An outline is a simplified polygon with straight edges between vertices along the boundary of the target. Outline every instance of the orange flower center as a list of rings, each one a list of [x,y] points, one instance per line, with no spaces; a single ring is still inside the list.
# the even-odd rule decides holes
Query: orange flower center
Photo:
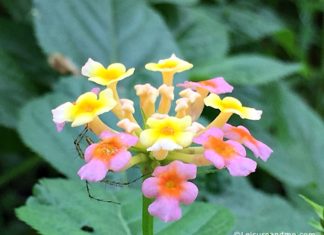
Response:
[[[184,179],[178,175],[178,174],[175,169],[171,169],[173,170],[166,172],[160,176],[159,177],[159,189],[162,195],[174,197],[179,197],[183,190],[183,183]]]
[[[233,131],[237,133],[240,137],[240,138],[244,140],[244,139],[250,141],[248,142],[256,143],[256,139],[244,130],[240,128],[234,127],[233,126],[232,131]]]
[[[119,140],[115,137],[109,139],[101,141],[96,147],[93,151],[93,153],[94,157],[103,161],[107,163],[113,157],[119,152],[122,147],[122,145]]]
[[[215,88],[217,87],[216,83],[211,81],[207,81],[209,80],[205,81],[203,81],[199,82],[203,85],[208,86]]]
[[[230,158],[235,154],[235,150],[233,147],[233,146],[218,138],[213,137],[209,137],[208,141],[207,142],[205,147],[211,149],[212,149],[220,155],[224,157],[225,158]]]
[[[175,132],[174,128],[173,128],[169,126],[164,126],[166,127],[163,127],[160,131],[161,134],[169,136],[174,135]]]

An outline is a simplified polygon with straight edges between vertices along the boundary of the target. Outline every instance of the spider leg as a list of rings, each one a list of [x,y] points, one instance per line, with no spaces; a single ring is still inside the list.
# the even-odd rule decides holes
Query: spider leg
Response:
[[[103,180],[100,182],[102,182],[109,185],[121,187],[130,185],[130,184],[134,183],[148,175],[151,175],[149,174],[146,174],[142,175],[128,182],[120,182],[107,180]]]
[[[87,126],[80,132],[80,133],[74,141],[74,144],[77,151],[78,155],[81,159],[84,159],[84,154],[80,146],[80,142],[81,142],[88,131],[89,130]]]
[[[94,200],[102,202],[111,203],[119,205],[121,204],[118,202],[113,201],[109,200],[105,200],[103,199],[97,198],[91,194],[89,186],[89,182],[88,181],[84,181],[86,182],[86,187],[88,195],[88,196],[90,199],[94,199]]]

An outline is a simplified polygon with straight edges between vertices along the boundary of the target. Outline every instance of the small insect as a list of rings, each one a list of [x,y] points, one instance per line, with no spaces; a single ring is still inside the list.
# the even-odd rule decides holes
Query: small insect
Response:
[[[83,160],[84,160],[84,152],[81,147],[81,143],[84,138],[89,146],[95,142],[89,137],[87,136],[86,135],[89,130],[88,126],[86,126],[80,133],[76,138],[74,141],[74,144],[79,157],[80,158]],[[129,185],[136,182],[146,176],[147,175],[140,175],[142,176],[138,177],[131,181],[127,182],[120,182],[108,180],[103,180],[99,182],[101,182],[110,185],[120,187],[128,186]],[[89,198],[102,202],[112,203],[115,204],[120,205],[120,203],[118,202],[98,198],[92,195],[89,185],[91,184],[87,181],[85,181],[86,183],[86,188],[88,195]]]

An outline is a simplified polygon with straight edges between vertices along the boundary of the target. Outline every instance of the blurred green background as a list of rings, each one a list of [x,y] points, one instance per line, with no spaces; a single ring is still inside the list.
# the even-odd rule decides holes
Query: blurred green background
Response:
[[[315,231],[307,224],[313,215],[312,210],[297,194],[302,194],[319,203],[324,204],[324,29],[324,0],[298,0],[294,1],[268,0],[234,1],[218,0],[57,0],[0,0],[0,131],[1,135],[0,182],[0,231],[2,235],[27,234],[37,233],[16,218],[14,209],[23,205],[32,192],[33,185],[41,178],[67,177],[76,178],[76,170],[80,165],[72,142],[80,130],[67,129],[63,134],[56,134],[49,110],[66,100],[73,100],[90,85],[78,78],[78,72],[89,56],[105,64],[120,62],[130,67],[136,67],[136,76],[121,83],[121,95],[135,100],[132,86],[136,83],[151,82],[157,86],[160,76],[144,71],[143,67],[145,63],[169,57],[173,52],[195,65],[193,70],[179,77],[179,81],[184,79],[199,80],[222,76],[235,87],[234,96],[239,97],[243,103],[264,110],[262,121],[256,122],[244,121],[258,139],[262,140],[274,149],[274,153],[267,163],[260,162],[256,173],[244,179],[233,179],[225,172],[198,176],[196,181],[200,189],[199,200],[217,204],[229,209],[235,218],[234,228],[239,231],[267,231],[306,232]],[[204,121],[215,117],[215,111],[205,110]],[[243,123],[234,118],[231,123]]]

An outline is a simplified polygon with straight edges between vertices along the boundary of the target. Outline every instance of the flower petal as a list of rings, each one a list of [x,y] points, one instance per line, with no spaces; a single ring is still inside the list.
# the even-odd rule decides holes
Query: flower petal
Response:
[[[140,135],[140,141],[143,145],[148,147],[153,145],[157,138],[157,134],[155,130],[151,129],[147,129],[143,131],[142,131]]]
[[[167,138],[161,138],[155,142],[151,147],[147,148],[147,151],[156,151],[163,150],[172,151],[177,149],[181,149],[184,148],[180,145],[176,143],[171,139]]]
[[[131,153],[129,151],[123,150],[122,150],[113,157],[110,160],[108,164],[109,164],[109,168],[114,171],[119,171],[123,169],[129,162],[131,158]]]
[[[60,105],[56,108],[52,110],[53,120],[54,123],[59,124],[63,123],[67,121],[72,121],[70,116],[69,113],[73,105],[71,102],[67,102],[65,103]]]
[[[205,150],[204,154],[205,158],[214,164],[214,165],[217,169],[221,169],[224,168],[225,164],[225,162],[222,156],[221,156],[212,150],[207,150],[209,149]]]
[[[180,196],[180,202],[181,202],[187,205],[192,203],[197,197],[198,193],[198,189],[196,185],[190,182],[185,182],[183,186],[184,186],[184,189],[181,195]]]
[[[227,166],[226,166],[232,176],[246,176],[253,172],[255,172],[257,164],[256,162],[248,158],[244,157],[237,157],[228,161]]]
[[[163,221],[165,222],[169,222],[174,221],[180,219],[182,215],[180,205],[179,207],[179,203],[176,199],[165,197],[159,197],[149,206],[148,210],[150,214],[159,218]]]
[[[93,150],[96,148],[97,144],[92,144],[88,146],[85,151],[84,155],[84,159],[87,163],[88,162],[92,159],[93,155]]]
[[[84,76],[88,77],[92,77],[96,75],[96,71],[101,70],[99,69],[104,69],[103,65],[98,62],[93,60],[94,59],[89,58],[85,65],[81,68],[81,74]]]
[[[93,159],[80,168],[79,172],[78,170],[78,175],[80,176],[81,180],[86,180],[91,182],[95,182],[100,181],[105,178],[106,175],[108,170],[106,166],[103,162],[99,160]]]
[[[142,185],[142,191],[145,197],[150,198],[157,197],[158,193],[158,179],[154,177],[150,177],[145,180]]]
[[[177,171],[178,174],[182,176],[185,180],[194,179],[196,178],[197,170],[197,169],[196,165],[192,164],[183,163],[183,162],[176,160],[169,164],[169,167],[176,167]]]

